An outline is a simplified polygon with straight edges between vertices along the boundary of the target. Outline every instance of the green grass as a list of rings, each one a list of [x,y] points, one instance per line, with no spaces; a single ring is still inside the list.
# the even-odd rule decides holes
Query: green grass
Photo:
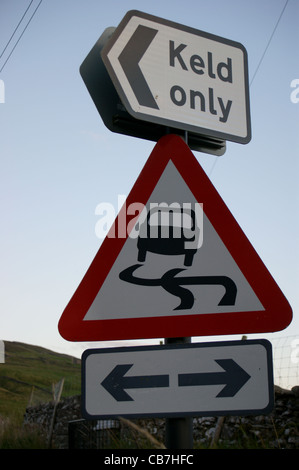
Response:
[[[80,361],[66,355],[57,353],[38,346],[29,345],[22,343],[4,341],[5,345],[5,363],[0,363],[0,417],[9,418],[14,422],[21,424],[23,420],[23,417],[30,400],[33,405],[39,402],[47,402],[53,400],[52,386],[64,378],[64,384],[62,397],[74,395],[81,393],[81,368]]]
[[[8,420],[6,421],[2,421],[0,425],[0,449],[46,449],[48,446],[45,437],[41,435],[40,431],[35,427],[27,428],[29,427],[24,428],[21,426]]]

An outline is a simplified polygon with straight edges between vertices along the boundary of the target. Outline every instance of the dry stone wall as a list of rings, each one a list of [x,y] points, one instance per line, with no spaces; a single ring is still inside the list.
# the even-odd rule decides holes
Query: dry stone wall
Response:
[[[247,447],[292,449],[299,448],[299,385],[291,390],[285,390],[275,386],[275,405],[273,410],[269,415],[247,416],[205,417],[197,417],[193,419],[194,441],[194,446],[210,447],[213,442],[220,446],[243,448]],[[80,396],[74,396],[59,402],[56,408],[55,417],[53,422],[54,403],[48,403],[32,408],[27,409],[24,418],[24,426],[38,426],[39,430],[45,437],[49,438],[49,433],[53,423],[53,431],[51,441],[52,448],[69,448],[69,422],[82,419],[81,412]],[[165,442],[164,435],[165,423],[164,419],[133,420],[139,427],[148,431],[155,439],[161,443]],[[127,428],[127,425],[121,424],[122,431],[119,438],[130,440],[132,446],[132,439],[141,439],[137,432]]]
[[[24,416],[24,426],[38,428],[39,432],[47,441],[50,447],[63,449],[68,448],[68,434],[69,422],[76,420],[81,419],[81,407],[80,396],[74,396],[62,400],[55,406],[54,402],[43,403],[34,407],[28,407]]]

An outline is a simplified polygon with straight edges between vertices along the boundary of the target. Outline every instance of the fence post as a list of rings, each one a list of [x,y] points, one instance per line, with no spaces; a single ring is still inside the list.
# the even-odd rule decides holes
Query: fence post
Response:
[[[54,390],[54,407],[51,421],[48,439],[48,448],[51,448],[52,438],[55,421],[57,408],[58,403],[59,403],[63,388],[64,384],[64,377],[57,385],[56,390],[56,394]]]

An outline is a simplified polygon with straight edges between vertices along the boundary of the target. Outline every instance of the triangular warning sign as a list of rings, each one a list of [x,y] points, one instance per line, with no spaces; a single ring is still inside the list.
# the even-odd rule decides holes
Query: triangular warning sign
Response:
[[[73,341],[92,341],[199,336],[271,332],[283,329],[292,321],[292,311],[290,305],[186,144],[179,136],[168,135],[158,141],[113,225],[74,295],[63,313],[59,323],[59,331],[65,339]]]

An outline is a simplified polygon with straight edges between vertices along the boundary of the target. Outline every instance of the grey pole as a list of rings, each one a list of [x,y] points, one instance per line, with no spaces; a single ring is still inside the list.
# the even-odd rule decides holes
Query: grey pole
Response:
[[[179,418],[166,418],[165,437],[165,442],[166,448],[171,449],[193,449],[193,422],[192,418],[186,417],[181,417]],[[191,337],[182,337],[178,338],[165,338],[165,344],[181,343],[191,343]],[[188,145],[188,133],[189,132],[185,131],[184,136],[184,140]]]
[[[165,444],[167,449],[193,449],[193,419],[189,417],[179,417],[177,418],[166,418],[165,437]],[[191,343],[191,337],[183,337],[181,338],[169,338],[165,339],[165,344],[182,343]]]

